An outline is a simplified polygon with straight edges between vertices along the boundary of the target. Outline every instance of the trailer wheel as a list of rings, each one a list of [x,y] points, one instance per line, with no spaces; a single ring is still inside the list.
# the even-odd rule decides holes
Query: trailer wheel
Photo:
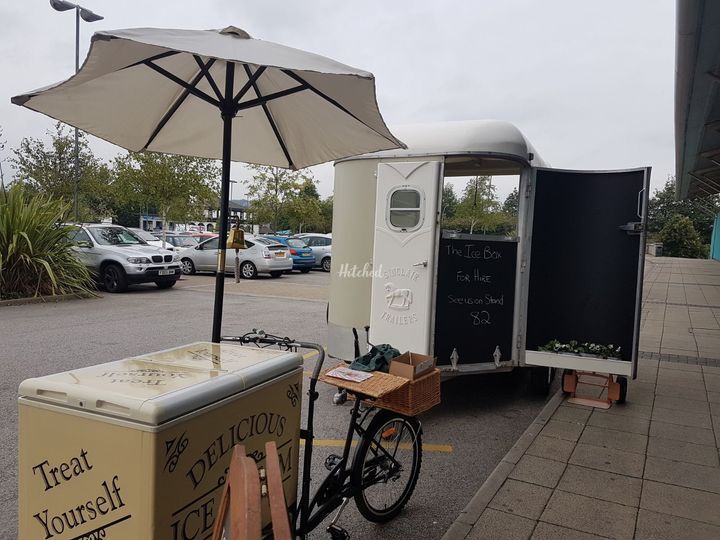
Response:
[[[549,392],[554,375],[554,368],[546,367],[532,367],[530,370],[530,387],[532,394],[540,396],[546,396]]]
[[[626,402],[628,382],[626,376],[617,376],[616,381],[619,385],[620,389],[619,393],[619,397],[615,402],[619,404],[623,404]]]

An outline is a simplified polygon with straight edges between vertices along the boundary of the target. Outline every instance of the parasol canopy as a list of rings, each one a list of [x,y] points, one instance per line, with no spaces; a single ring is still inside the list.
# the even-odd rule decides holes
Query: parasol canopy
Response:
[[[253,38],[244,30],[231,26],[221,30],[194,30],[142,28],[95,32],[87,58],[78,73],[64,81],[11,98],[13,103],[39,112],[132,151],[151,151],[222,160],[220,239],[227,237],[230,161],[297,169],[362,153],[405,147],[388,129],[378,109],[373,74],[312,53]],[[216,288],[212,340],[220,340],[224,282],[225,246],[221,241]]]

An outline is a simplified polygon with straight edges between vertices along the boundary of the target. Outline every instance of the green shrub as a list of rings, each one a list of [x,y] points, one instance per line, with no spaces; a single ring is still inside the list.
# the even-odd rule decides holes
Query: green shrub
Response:
[[[703,256],[703,246],[691,220],[687,217],[679,214],[674,214],[668,221],[659,234],[659,239],[663,245],[663,256],[690,258],[699,258]]]
[[[7,189],[0,185],[0,299],[8,299],[60,294],[93,294],[94,282],[87,268],[77,259],[68,240],[69,226],[60,225],[70,206],[59,200],[55,200],[39,195],[30,195],[18,184]]]

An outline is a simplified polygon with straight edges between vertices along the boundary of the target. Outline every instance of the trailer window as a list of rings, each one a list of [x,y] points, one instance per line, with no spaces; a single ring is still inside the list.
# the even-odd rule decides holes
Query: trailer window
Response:
[[[415,189],[404,188],[393,191],[390,196],[388,219],[390,226],[398,230],[409,231],[418,228],[422,221],[422,193]]]

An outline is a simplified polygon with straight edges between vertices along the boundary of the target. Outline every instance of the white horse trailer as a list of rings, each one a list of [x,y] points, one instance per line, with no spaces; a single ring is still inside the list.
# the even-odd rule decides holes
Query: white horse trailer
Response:
[[[352,157],[335,163],[332,273],[328,314],[330,355],[348,361],[366,350],[367,343],[389,343],[399,349],[434,355],[444,375],[505,371],[520,366],[535,366],[532,379],[541,387],[548,385],[554,367],[635,377],[637,358],[649,168],[615,171],[573,171],[548,168],[521,132],[509,123],[494,120],[458,122],[397,127],[393,131],[408,148]],[[519,204],[516,237],[456,233],[442,227],[442,195],[445,178],[478,175],[513,175],[518,178]],[[623,359],[542,353],[537,350],[551,340],[620,345]]]

